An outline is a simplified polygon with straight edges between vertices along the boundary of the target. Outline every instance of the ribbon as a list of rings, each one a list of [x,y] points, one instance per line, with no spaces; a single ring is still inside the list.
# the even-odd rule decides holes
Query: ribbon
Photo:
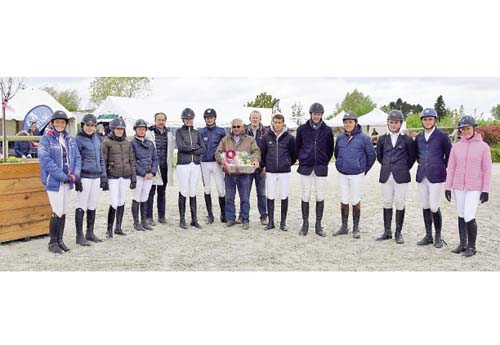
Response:
[[[228,162],[234,161],[232,162],[236,167],[236,174],[238,174],[238,169],[237,164],[238,166],[238,160],[233,158],[237,157],[236,156],[236,151],[233,149],[227,149],[225,153],[225,157],[223,161],[224,170],[230,175],[232,174],[229,171]]]

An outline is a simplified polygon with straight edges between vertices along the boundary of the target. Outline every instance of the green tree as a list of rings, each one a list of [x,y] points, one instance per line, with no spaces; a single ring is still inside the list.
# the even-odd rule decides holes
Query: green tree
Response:
[[[408,115],[413,114],[421,113],[423,109],[423,107],[419,104],[413,105],[415,104],[410,104],[400,98],[399,98],[394,102],[390,102],[389,105],[382,106],[382,110],[387,113],[395,109],[400,110],[406,118]]]
[[[438,118],[438,120],[440,120],[446,116],[446,106],[442,95],[440,95],[437,99],[435,104],[434,105]]]
[[[76,111],[79,109],[79,105],[81,100],[76,89],[67,89],[60,91],[55,88],[50,86],[47,86],[41,89],[45,91],[51,95],[62,105],[69,111]]]
[[[266,93],[267,92],[263,92],[256,96],[254,101],[248,101],[246,104],[247,107],[268,108],[273,108],[274,105],[278,100],[271,95]]]
[[[300,125],[302,121],[301,121],[305,113],[304,113],[302,104],[299,102],[295,102],[291,107],[292,111],[291,116],[292,119],[295,124]]]
[[[350,111],[355,112],[359,116],[363,115],[373,110],[377,105],[372,101],[368,95],[364,96],[366,95],[356,89],[351,93],[347,93],[345,97],[339,107],[338,103],[335,113],[339,113],[343,110],[347,112]]]
[[[498,104],[492,108],[491,111],[492,115],[497,119],[500,120],[500,104]]]
[[[101,103],[105,100],[107,96],[135,97],[145,95],[149,93],[151,79],[146,77],[97,77],[90,83],[91,101],[97,105]]]

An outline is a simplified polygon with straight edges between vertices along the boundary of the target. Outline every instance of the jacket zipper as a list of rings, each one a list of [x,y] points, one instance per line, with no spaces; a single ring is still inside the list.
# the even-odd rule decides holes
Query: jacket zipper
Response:
[[[315,142],[314,150],[315,154],[315,159],[314,166],[318,165],[317,164],[317,139],[319,132],[319,127],[316,131]]]
[[[464,170],[464,187],[463,187],[465,191],[466,182],[467,170],[468,151],[469,152],[470,143],[467,143],[467,147],[466,154]]]
[[[191,127],[188,127],[188,131],[190,139],[191,147],[193,147],[193,144],[191,132]],[[194,162],[194,152],[192,152],[191,157],[192,162]]]

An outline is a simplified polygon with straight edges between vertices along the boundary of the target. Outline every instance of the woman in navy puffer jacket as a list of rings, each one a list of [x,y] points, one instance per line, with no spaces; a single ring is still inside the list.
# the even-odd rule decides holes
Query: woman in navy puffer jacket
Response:
[[[353,209],[353,238],[359,238],[360,202],[360,195],[364,177],[374,164],[376,157],[370,138],[366,134],[362,133],[361,127],[358,123],[357,116],[354,112],[349,112],[344,115],[343,120],[345,132],[337,138],[334,153],[336,160],[336,167],[339,173],[339,183],[341,195],[341,205],[340,203],[342,224],[340,228],[334,235],[348,234],[349,203]]]

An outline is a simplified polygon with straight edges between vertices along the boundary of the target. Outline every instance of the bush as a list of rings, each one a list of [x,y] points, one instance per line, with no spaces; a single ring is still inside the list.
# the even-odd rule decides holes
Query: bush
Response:
[[[490,149],[491,149],[492,161],[497,163],[500,162],[500,145],[494,145],[496,146],[491,146]]]
[[[489,125],[491,126],[485,126],[479,127],[477,128],[477,132],[481,134],[484,140],[487,144],[491,146],[498,145],[500,144],[500,126],[495,126]]]

